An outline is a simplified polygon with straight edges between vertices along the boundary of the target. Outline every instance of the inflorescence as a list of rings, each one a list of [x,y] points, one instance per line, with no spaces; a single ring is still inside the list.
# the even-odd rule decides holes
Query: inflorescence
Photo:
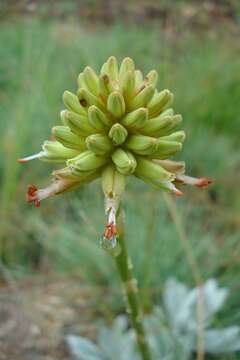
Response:
[[[103,64],[99,76],[88,66],[79,74],[77,95],[65,90],[63,99],[66,109],[61,112],[62,125],[53,127],[52,132],[54,139],[45,141],[40,152],[31,156],[20,159],[21,164],[36,158],[45,161],[64,164],[64,168],[53,172],[54,181],[47,188],[39,189],[33,185],[29,185],[27,196],[27,201],[34,204],[38,207],[43,199],[75,189],[100,177],[106,201],[106,211],[108,219],[104,235],[104,239],[110,239],[114,247],[117,233],[116,216],[121,196],[124,191],[127,176],[133,175],[148,184],[178,196],[183,194],[176,186],[180,184],[187,184],[205,187],[211,182],[205,178],[193,178],[185,175],[185,163],[168,159],[179,152],[185,139],[185,131],[177,130],[182,121],[181,115],[175,114],[170,106],[173,101],[173,94],[167,89],[160,91],[156,89],[158,77],[157,71],[152,70],[144,77],[140,70],[135,69],[135,64],[131,58],[125,58],[119,67],[116,58],[112,56]]]

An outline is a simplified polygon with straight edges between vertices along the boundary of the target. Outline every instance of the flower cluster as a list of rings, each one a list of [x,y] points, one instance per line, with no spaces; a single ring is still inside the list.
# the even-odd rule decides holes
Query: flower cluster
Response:
[[[39,206],[41,200],[76,188],[93,180],[100,177],[106,200],[106,211],[108,215],[108,221],[105,232],[105,237],[110,238],[116,236],[116,213],[120,199],[125,187],[126,177],[132,175],[155,187],[179,196],[183,193],[175,186],[179,183],[195,185],[201,187],[207,186],[210,182],[204,178],[197,179],[185,175],[185,162],[178,162],[167,159],[180,151],[185,138],[185,133],[181,130],[177,130],[182,120],[181,114],[174,114],[173,108],[169,108],[173,100],[173,94],[167,89],[158,92],[156,87],[159,74],[153,69],[144,78],[141,71],[136,69],[133,60],[125,57],[119,68],[116,58],[112,56],[103,64],[99,76],[88,66],[79,74],[77,95],[65,90],[63,99],[66,109],[61,112],[62,125],[53,127],[52,133],[55,140],[45,141],[40,152],[34,155],[18,160],[23,163],[36,158],[45,161],[64,164],[65,168],[53,172],[54,182],[48,187],[44,189],[38,189],[33,185],[29,185],[27,201]]]

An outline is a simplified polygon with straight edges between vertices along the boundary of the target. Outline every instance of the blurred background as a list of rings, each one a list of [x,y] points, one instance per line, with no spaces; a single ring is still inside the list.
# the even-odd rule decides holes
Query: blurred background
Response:
[[[130,0],[126,2],[118,0],[18,1],[0,0],[0,149],[0,345],[2,352],[0,359],[31,359],[42,360],[69,359],[63,340],[66,333],[74,332],[94,338],[100,322],[110,323],[116,314],[124,312],[118,277],[111,258],[102,251],[99,244],[105,221],[102,195],[98,181],[76,192],[48,200],[37,209],[25,203],[26,185],[33,183],[42,187],[49,183],[52,166],[36,161],[22,166],[15,161],[19,157],[37,152],[45,139],[50,138],[50,127],[60,122],[59,112],[63,109],[62,94],[65,89],[75,92],[77,75],[88,64],[99,72],[101,64],[112,54],[120,60],[126,56],[133,57],[137,66],[146,73],[152,69],[159,71],[159,88],[168,88],[175,93],[174,111],[183,115],[187,139],[179,159],[186,160],[188,174],[211,177],[215,183],[206,190],[185,188],[183,199],[168,198],[134,179],[129,182],[124,202],[129,250],[134,260],[134,268],[138,279],[145,312],[151,311],[151,303],[160,304],[164,283],[171,276],[191,287],[196,286],[195,268],[202,282],[215,277],[220,285],[229,288],[229,297],[216,321],[220,326],[240,324],[239,296],[240,256],[240,162],[239,139],[240,116],[240,4],[238,0],[199,1],[175,0]],[[220,359],[240,359],[236,353]]]

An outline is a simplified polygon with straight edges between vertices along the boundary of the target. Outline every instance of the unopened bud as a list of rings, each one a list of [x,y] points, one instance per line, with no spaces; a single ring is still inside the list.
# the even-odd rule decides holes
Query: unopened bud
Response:
[[[161,140],[161,138],[157,140],[157,149],[152,155],[151,153],[152,158],[157,159],[165,159],[170,156],[172,156],[179,152],[182,148],[182,143],[177,142],[173,141],[169,141]]]
[[[85,137],[95,132],[96,131],[90,124],[88,120],[87,116],[79,115],[73,112],[65,110],[61,112],[61,115],[64,120],[65,124],[68,125],[72,132],[78,135]]]
[[[117,171],[114,165],[110,165],[106,167],[105,167],[102,173],[101,182],[102,180],[102,188],[105,195],[106,199],[115,199],[115,201],[121,197],[125,189],[126,181],[126,177],[122,174]]]
[[[128,135],[128,133],[126,129],[120,124],[119,123],[115,123],[111,128],[109,132],[109,136],[112,141],[114,145],[119,145],[124,143]]]
[[[131,72],[133,72],[135,68],[135,66],[134,62],[131,58],[127,57],[125,58],[124,58],[121,64],[119,74],[120,81],[122,81],[122,80],[126,73],[130,71]]]
[[[149,117],[154,117],[160,114],[166,106],[168,106],[173,100],[173,94],[168,90],[164,90],[160,92],[155,94],[151,101],[149,102],[148,107],[149,113]]]
[[[87,148],[97,155],[104,155],[108,153],[112,148],[112,146],[111,142],[107,136],[103,134],[93,134],[89,136],[88,136],[86,140],[86,142]]]
[[[81,105],[77,96],[68,91],[65,91],[63,94],[63,101],[67,109],[78,114],[82,115],[86,115],[86,109]]]
[[[119,148],[113,153],[112,158],[112,159],[117,168],[117,169],[121,174],[128,175],[132,174],[134,172],[137,165],[135,157],[133,156],[131,152]]]
[[[136,175],[138,175],[149,178],[153,179],[157,179],[160,181],[170,180],[170,181],[174,179],[174,175],[164,169],[164,168],[150,160],[146,159],[143,157],[138,156],[137,159],[137,166],[135,171]]]
[[[167,136],[164,136],[159,139],[166,141],[170,141],[181,142],[181,143],[185,141],[186,135],[184,131],[177,131]]]
[[[133,111],[127,114],[121,121],[122,125],[126,126],[128,129],[137,130],[141,128],[147,123],[148,115],[148,110],[145,108],[140,108],[138,109]]]
[[[79,151],[71,149],[65,147],[60,143],[56,141],[45,141],[42,146],[43,152],[42,150],[42,155],[40,158],[41,160],[51,162],[62,162],[72,157],[76,156],[79,152]]]
[[[118,66],[117,59],[113,56],[112,56],[107,60],[106,65],[105,72],[106,70],[107,75],[109,75],[110,79],[113,80],[117,80],[118,78]]]
[[[79,175],[81,176],[85,174],[85,173],[89,173],[98,169],[104,165],[107,161],[107,157],[103,156],[98,156],[96,155],[91,151],[88,150],[71,159],[67,160],[67,165],[70,169],[74,175]]]
[[[85,83],[89,91],[95,95],[98,96],[99,92],[99,81],[98,77],[95,72],[91,67],[87,66],[84,70],[83,74]]]
[[[92,94],[91,92],[84,88],[80,88],[77,92],[77,94],[80,104],[87,109],[88,109],[89,106],[94,105],[95,105],[102,110],[106,109],[105,108],[104,104],[100,98]]]
[[[158,79],[158,74],[156,70],[152,70],[146,75],[145,82],[148,84],[150,84],[154,86],[155,87],[156,87]]]
[[[100,95],[103,100],[106,101],[110,93],[111,92],[115,89],[114,88],[113,84],[111,80],[107,74],[102,74],[99,79]]]
[[[110,127],[112,123],[112,122],[107,116],[107,115],[102,112],[99,108],[94,105],[93,105],[89,107],[88,112],[88,116],[90,125],[96,129],[100,131]]]
[[[133,98],[129,107],[130,110],[134,110],[140,107],[145,107],[149,103],[152,98],[154,94],[154,88],[152,85],[148,85],[145,87]]]
[[[135,91],[137,91],[143,83],[143,76],[141,71],[140,70],[136,70],[134,71],[135,81]]]
[[[135,79],[134,72],[132,71],[127,71],[122,78],[120,83],[120,87],[122,91],[124,98],[128,105],[134,95],[135,89]]]
[[[126,143],[126,148],[127,148],[137,154],[142,155],[150,155],[154,153],[157,149],[157,139],[155,138],[142,135],[133,135],[131,136],[130,136]]]
[[[141,133],[145,135],[152,136],[158,136],[158,137],[167,135],[173,130],[178,127],[178,126],[182,121],[182,116],[180,115],[168,116],[169,115],[162,117],[161,115],[157,117],[152,119],[149,119],[146,123],[141,129]]]
[[[121,93],[116,91],[114,91],[109,95],[107,103],[107,108],[110,113],[117,118],[118,118],[122,117],[125,112],[125,104],[124,99]]]
[[[86,146],[84,138],[81,137],[73,133],[68,126],[56,126],[52,128],[52,134],[54,135],[55,139],[61,143],[66,147],[70,148],[71,149],[81,150],[85,150]]]

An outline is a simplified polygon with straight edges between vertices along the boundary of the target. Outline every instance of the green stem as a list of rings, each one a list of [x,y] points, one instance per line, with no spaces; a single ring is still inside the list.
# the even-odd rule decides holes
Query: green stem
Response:
[[[143,360],[151,360],[150,350],[147,343],[146,336],[142,321],[142,309],[141,311],[138,295],[138,291],[137,280],[133,276],[132,269],[133,267],[126,246],[125,241],[122,211],[121,210],[118,219],[118,238],[119,250],[114,256],[116,264],[122,283],[124,293],[127,303],[127,312],[129,315],[134,329],[136,333],[137,342],[140,354]]]

